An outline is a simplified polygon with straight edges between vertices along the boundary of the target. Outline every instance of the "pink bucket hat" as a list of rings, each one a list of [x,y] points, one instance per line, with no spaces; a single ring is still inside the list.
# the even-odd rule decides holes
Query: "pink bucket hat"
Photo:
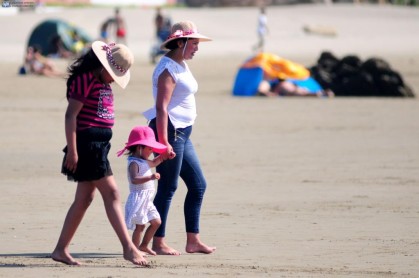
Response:
[[[123,149],[117,152],[118,157],[122,155],[130,146],[138,145],[142,145],[147,146],[152,148],[154,152],[159,153],[163,153],[167,148],[166,146],[156,141],[154,132],[150,127],[146,126],[135,126],[131,131],[129,136],[128,141]]]

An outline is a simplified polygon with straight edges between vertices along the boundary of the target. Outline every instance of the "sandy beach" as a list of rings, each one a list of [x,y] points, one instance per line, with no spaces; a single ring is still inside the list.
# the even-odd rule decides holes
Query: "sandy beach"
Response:
[[[74,197],[75,184],[67,181],[60,173],[64,135],[65,83],[64,79],[17,75],[29,34],[36,24],[47,18],[62,18],[81,25],[93,36],[97,36],[99,24],[113,12],[111,8],[82,8],[0,16],[3,37],[0,46],[0,112],[2,133],[0,139],[0,207],[2,218],[0,222],[0,277],[328,277],[419,277],[419,99],[383,98],[237,98],[230,94],[238,67],[251,54],[251,47],[256,41],[257,8],[193,9],[178,8],[167,10],[174,21],[189,19],[195,22],[202,33],[214,38],[213,42],[200,44],[200,50],[189,64],[199,84],[197,99],[198,115],[193,134],[193,140],[208,182],[201,218],[201,238],[218,249],[211,255],[183,254],[177,257],[165,256],[148,257],[150,268],[138,268],[123,260],[121,246],[106,217],[99,192],[87,213],[71,245],[71,253],[85,265],[78,267],[68,267],[50,260],[50,254],[57,241],[65,215]],[[267,11],[270,29],[266,50],[308,66],[314,64],[322,51],[328,50],[339,56],[355,54],[363,58],[374,56],[382,57],[401,73],[405,81],[419,95],[419,10],[407,7],[341,4],[332,6],[306,5],[271,7]],[[153,8],[131,8],[121,10],[128,23],[128,44],[136,58],[131,81],[126,90],[114,86],[116,105],[116,121],[110,159],[124,205],[128,192],[126,177],[126,160],[115,155],[123,145],[132,126],[147,123],[141,113],[152,105],[151,86],[152,65],[148,55],[153,36]],[[185,242],[183,211],[184,185],[180,184],[169,214],[168,243],[184,252]],[[306,24],[334,27],[338,35],[333,38],[305,34],[302,27]],[[64,70],[68,62],[54,59],[57,66]]]

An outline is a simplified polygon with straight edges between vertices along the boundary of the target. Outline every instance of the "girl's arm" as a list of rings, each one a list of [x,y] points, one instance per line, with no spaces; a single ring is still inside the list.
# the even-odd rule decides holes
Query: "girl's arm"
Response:
[[[78,158],[76,138],[77,116],[82,108],[83,107],[83,103],[79,101],[70,98],[67,109],[65,115],[65,132],[67,144],[67,153],[66,160],[64,165],[69,171],[75,172],[77,167]]]
[[[173,149],[171,145],[169,144],[167,131],[168,125],[168,106],[170,101],[176,84],[175,81],[168,71],[169,70],[164,70],[161,74],[158,79],[157,89],[156,106],[156,121],[157,131],[159,142],[167,146],[167,152],[164,154],[162,154],[164,158],[172,158]]]
[[[160,155],[156,156],[153,160],[147,160],[147,162],[150,168],[152,168],[156,167],[164,161],[164,159],[162,155]]]
[[[151,180],[159,179],[160,177],[161,176],[157,173],[147,176],[143,176],[139,177],[138,175],[139,169],[138,165],[136,163],[132,162],[129,166],[129,171],[130,179],[133,184],[142,184],[147,182]]]

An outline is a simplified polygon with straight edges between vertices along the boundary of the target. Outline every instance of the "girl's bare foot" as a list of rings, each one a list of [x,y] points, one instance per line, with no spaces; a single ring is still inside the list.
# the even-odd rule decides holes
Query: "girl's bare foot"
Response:
[[[62,263],[68,265],[81,265],[81,263],[75,260],[74,259],[68,252],[64,251],[60,252],[61,251],[54,250],[51,256],[51,257],[54,261]]]
[[[181,255],[181,253],[180,252],[172,248],[166,244],[162,238],[155,237],[153,240],[153,243],[152,250],[154,250],[157,255],[176,255],[174,256]]]
[[[213,253],[216,249],[216,247],[212,247],[208,246],[203,243],[199,241],[199,242],[192,243],[188,243],[185,249],[186,252],[189,253],[200,253],[209,254]]]
[[[147,260],[142,256],[140,251],[136,248],[132,248],[125,251],[124,249],[124,259],[129,261],[136,265],[145,266],[149,265],[148,264]]]
[[[147,257],[147,255],[151,255],[153,256],[157,255],[157,253],[147,246],[144,247],[140,245],[139,250],[146,254]],[[144,254],[143,255],[144,257]]]

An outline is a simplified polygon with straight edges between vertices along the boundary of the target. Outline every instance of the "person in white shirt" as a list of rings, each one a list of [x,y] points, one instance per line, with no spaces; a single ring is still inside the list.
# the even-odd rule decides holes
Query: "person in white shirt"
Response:
[[[199,227],[201,207],[207,184],[190,137],[196,116],[196,109],[195,94],[198,89],[198,84],[187,65],[186,60],[192,59],[198,50],[198,46],[201,41],[208,41],[212,39],[198,33],[195,24],[189,20],[173,24],[169,38],[161,44],[161,48],[169,50],[156,65],[153,75],[153,95],[156,105],[142,114],[150,121],[149,126],[155,131],[157,141],[168,147],[166,151],[160,155],[168,161],[156,167],[161,176],[159,180],[154,203],[161,217],[161,225],[156,232],[153,241],[152,248],[157,254],[170,255],[180,255],[180,252],[168,245],[165,240],[166,223],[172,198],[177,188],[179,176],[184,181],[187,187],[187,193],[184,205],[184,209],[186,232],[186,243],[185,252],[190,253],[203,253],[208,254],[214,252],[216,248],[206,245],[200,240]]]
[[[268,21],[265,8],[263,5],[261,8],[260,6],[260,13],[258,17],[257,31],[258,39],[258,43],[255,45],[254,50],[261,52],[265,51],[264,50],[265,42],[265,38],[269,31],[267,23]]]

